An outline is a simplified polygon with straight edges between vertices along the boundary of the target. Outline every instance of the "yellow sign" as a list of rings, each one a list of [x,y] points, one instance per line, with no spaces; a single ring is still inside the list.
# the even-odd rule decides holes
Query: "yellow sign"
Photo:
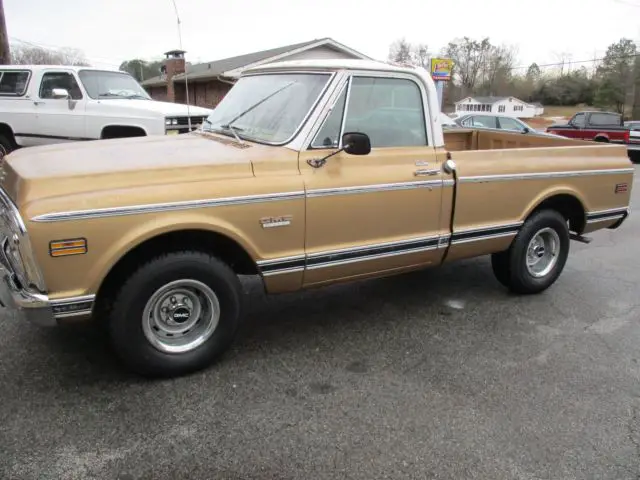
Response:
[[[447,81],[451,80],[451,75],[454,63],[452,59],[431,58],[431,72],[432,78],[436,81]]]

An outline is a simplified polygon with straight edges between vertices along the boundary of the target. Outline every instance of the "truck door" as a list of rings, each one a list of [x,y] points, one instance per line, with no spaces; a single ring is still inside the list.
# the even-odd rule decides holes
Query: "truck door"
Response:
[[[36,119],[33,137],[35,144],[44,144],[74,141],[87,139],[85,133],[86,115],[85,117],[86,97],[73,71],[62,69],[49,69],[42,72],[33,100],[35,107]],[[57,95],[60,90],[67,90],[69,98]]]
[[[303,283],[307,286],[348,278],[363,278],[385,272],[405,270],[440,262],[444,250],[438,248],[440,236],[446,237],[447,232],[440,231],[441,198],[443,181],[441,169],[434,147],[429,144],[429,124],[425,117],[426,93],[423,87],[409,76],[365,73],[347,76],[342,87],[334,93],[335,102],[306,151],[301,152],[299,165],[305,182],[306,208],[306,266]],[[356,156],[341,152],[329,158],[322,166],[314,166],[307,163],[335,152],[341,145],[341,139],[344,132],[360,132],[370,136],[372,150],[368,155]]]

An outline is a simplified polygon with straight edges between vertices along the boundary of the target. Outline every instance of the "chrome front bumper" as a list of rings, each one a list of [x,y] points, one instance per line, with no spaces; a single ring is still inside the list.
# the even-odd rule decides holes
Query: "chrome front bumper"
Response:
[[[57,322],[53,313],[53,307],[47,296],[42,294],[34,294],[18,287],[14,280],[14,275],[5,264],[0,264],[0,299],[1,307],[5,310],[11,311],[21,319],[40,326],[56,326]]]

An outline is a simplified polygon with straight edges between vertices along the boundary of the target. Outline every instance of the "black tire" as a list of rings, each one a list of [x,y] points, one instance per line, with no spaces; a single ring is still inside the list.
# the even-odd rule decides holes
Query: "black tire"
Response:
[[[496,278],[512,292],[520,294],[534,294],[539,293],[547,289],[556,281],[563,270],[567,260],[570,248],[570,241],[569,230],[566,219],[555,210],[540,210],[529,217],[507,251],[492,255],[492,267]],[[555,263],[550,271],[539,277],[532,275],[527,266],[527,251],[530,243],[536,234],[544,231],[545,236],[557,235],[558,247]]]
[[[112,344],[118,356],[133,372],[150,377],[174,377],[197,371],[211,365],[232,343],[240,324],[242,288],[239,279],[226,264],[206,253],[194,251],[181,251],[160,256],[139,267],[114,295],[107,321]],[[175,281],[196,282],[209,288],[215,295],[219,308],[218,323],[211,335],[198,346],[184,353],[169,353],[154,346],[147,337],[157,330],[143,328],[145,307],[159,289]],[[166,293],[164,297],[174,301],[182,295],[182,303],[187,301],[183,294]],[[186,315],[179,305],[173,305],[175,315]],[[191,302],[191,308],[186,308],[190,315],[195,310]],[[207,315],[198,316],[204,325]],[[191,330],[195,332],[199,328],[197,323]]]
[[[0,163],[4,157],[12,152],[16,147],[12,139],[3,134],[0,134]]]

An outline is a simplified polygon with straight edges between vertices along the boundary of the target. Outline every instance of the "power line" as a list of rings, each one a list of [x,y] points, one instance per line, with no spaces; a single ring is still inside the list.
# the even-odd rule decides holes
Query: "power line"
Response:
[[[640,53],[635,54],[613,57],[608,57],[596,58],[588,60],[571,61],[543,64],[536,64],[539,68],[565,65],[568,63],[572,64],[595,63],[607,59],[614,60],[640,57]],[[525,65],[521,66],[511,67],[510,70],[521,69],[529,68],[534,62],[529,65]]]

